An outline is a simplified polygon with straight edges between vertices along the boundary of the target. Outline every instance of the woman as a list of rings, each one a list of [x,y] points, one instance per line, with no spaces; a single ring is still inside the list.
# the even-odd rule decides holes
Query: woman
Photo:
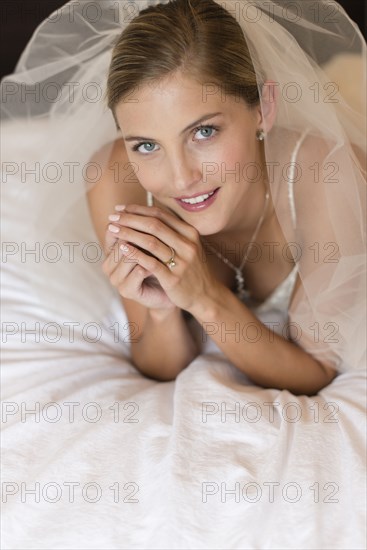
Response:
[[[114,186],[112,172],[108,170],[89,194],[89,202],[97,233],[107,252],[103,270],[120,294],[130,321],[139,327],[132,346],[132,359],[140,372],[160,380],[172,380],[201,352],[200,325],[230,361],[257,384],[312,395],[331,382],[337,374],[339,366],[334,353],[337,329],[330,308],[326,335],[310,338],[312,315],[308,319],[309,326],[288,322],[289,336],[284,330],[284,314],[291,316],[297,302],[306,306],[308,292],[318,293],[324,277],[334,276],[342,251],[338,245],[322,187],[336,185],[325,180],[321,185],[313,180],[315,166],[334,169],[339,155],[331,156],[333,144],[309,126],[282,127],[277,116],[295,103],[294,98],[285,96],[279,82],[263,69],[255,53],[250,53],[244,33],[234,17],[215,1],[178,0],[141,11],[120,36],[113,51],[108,77],[108,105],[122,134],[112,151],[111,164],[121,166],[120,181],[129,180],[129,185]],[[331,261],[328,265],[315,260],[316,244]],[[264,146],[270,136],[273,143],[282,143],[270,152]],[[297,228],[296,214],[300,207],[305,225]],[[272,318],[265,317],[278,297],[278,304]],[[275,149],[277,154],[274,174],[269,170]],[[341,150],[341,162],[354,152]],[[303,284],[302,275],[307,273],[312,285]],[[155,206],[145,206],[147,192]],[[295,227],[290,226],[289,212],[294,213]],[[314,207],[327,214],[319,219]],[[324,348],[329,336],[331,344],[327,354]],[[107,214],[111,222],[106,230]],[[283,313],[283,325],[277,322]],[[342,286],[339,299],[344,300]]]
[[[359,32],[338,5],[336,13],[326,12],[328,5],[320,1],[317,14],[310,2],[295,3],[225,2],[210,0],[176,0],[152,6],[123,2],[97,22],[94,40],[80,42],[74,53],[84,81],[90,82],[106,64],[106,49],[115,41],[107,77],[107,101],[120,135],[93,157],[94,162],[104,164],[104,171],[89,190],[88,199],[93,222],[106,256],[102,269],[119,293],[130,322],[138,327],[131,350],[135,366],[145,375],[161,380],[173,380],[200,352],[206,334],[232,363],[258,385],[313,395],[332,381],[339,371],[363,366],[365,243],[362,205],[365,191],[362,162],[365,145],[360,115],[338,91],[337,84],[329,81],[318,59],[318,38],[330,58],[354,34],[347,47],[357,55],[364,55],[364,44]],[[107,145],[106,130],[98,125],[104,116],[85,101],[77,111],[75,104],[69,110],[71,125],[79,122],[90,142],[83,155],[97,145]],[[73,19],[73,24],[91,26],[91,15]],[[60,151],[68,151],[71,126]],[[93,121],[96,137],[87,118]]]
[[[342,50],[365,70],[365,45],[356,27],[336,4],[303,0],[299,2],[183,0],[164,2],[102,0],[98,2],[69,2],[40,26],[20,60],[16,72],[2,81],[2,121],[7,126],[9,143],[2,156],[5,199],[5,286],[9,294],[4,319],[7,364],[4,368],[5,514],[11,515],[4,547],[65,548],[364,548],[365,522],[360,512],[366,502],[361,488],[365,405],[365,190],[361,161],[365,148],[363,75],[350,98],[328,74]],[[128,330],[132,345],[125,345]]]

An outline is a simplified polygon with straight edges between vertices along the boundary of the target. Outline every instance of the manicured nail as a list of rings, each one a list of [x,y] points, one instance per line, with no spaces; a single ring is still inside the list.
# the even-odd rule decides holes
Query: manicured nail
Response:
[[[120,211],[121,211],[125,210],[126,206],[127,205],[116,205],[115,208],[115,210]]]
[[[108,218],[110,221],[114,221],[115,222],[120,220],[120,216],[116,214],[111,214],[113,215],[109,215]]]
[[[114,232],[112,233],[117,233],[121,230],[119,228],[111,224],[108,227],[109,231]]]

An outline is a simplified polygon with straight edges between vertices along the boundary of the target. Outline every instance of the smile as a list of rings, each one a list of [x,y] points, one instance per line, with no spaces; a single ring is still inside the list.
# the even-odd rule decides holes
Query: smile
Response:
[[[200,195],[194,198],[186,199],[179,199],[183,202],[190,204],[196,204],[204,201],[214,194],[214,191],[208,194]]]
[[[187,198],[175,199],[180,206],[186,210],[190,211],[201,210],[210,206],[215,200],[219,190],[219,187],[213,191],[209,193],[196,196],[191,198]]]

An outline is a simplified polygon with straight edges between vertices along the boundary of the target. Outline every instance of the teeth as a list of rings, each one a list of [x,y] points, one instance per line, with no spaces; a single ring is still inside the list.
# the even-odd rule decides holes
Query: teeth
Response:
[[[196,197],[191,199],[179,199],[183,202],[190,204],[197,204],[202,202],[206,200],[212,195],[214,194],[214,190],[213,192],[199,196]]]

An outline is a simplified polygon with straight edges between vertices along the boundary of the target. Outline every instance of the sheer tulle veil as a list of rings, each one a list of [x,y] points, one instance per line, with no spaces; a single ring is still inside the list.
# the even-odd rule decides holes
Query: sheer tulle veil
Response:
[[[327,1],[218,0],[236,18],[244,32],[257,73],[259,90],[265,77],[276,82],[278,95],[276,123],[265,137],[264,145],[272,197],[283,232],[290,245],[285,253],[297,260],[302,283],[289,310],[290,332],[308,352],[344,371],[365,366],[365,305],[366,275],[365,252],[365,181],[362,163],[366,152],[365,99],[366,87],[366,47],[361,33],[338,3]],[[56,243],[50,256],[61,253],[60,261],[47,261],[41,256],[40,262],[24,263],[24,277],[30,280],[30,289],[41,303],[51,303],[70,320],[97,318],[105,314],[112,293],[109,284],[100,273],[101,257],[94,262],[96,251],[87,243],[96,242],[86,206],[86,192],[92,188],[109,159],[112,146],[119,133],[105,100],[106,84],[112,49],[122,31],[139,12],[149,6],[168,2],[105,0],[99,2],[69,2],[48,17],[36,30],[13,72],[1,81],[3,141],[3,192],[11,212],[6,241],[35,247],[35,243]],[[356,77],[352,98],[328,72],[329,63],[339,55],[358,60],[360,69]],[[287,174],[296,169],[294,193],[295,211],[284,207]],[[305,145],[293,167],[288,154],[304,130],[307,134]],[[63,279],[65,292],[55,291],[56,278]],[[84,243],[84,247],[66,243]]]

